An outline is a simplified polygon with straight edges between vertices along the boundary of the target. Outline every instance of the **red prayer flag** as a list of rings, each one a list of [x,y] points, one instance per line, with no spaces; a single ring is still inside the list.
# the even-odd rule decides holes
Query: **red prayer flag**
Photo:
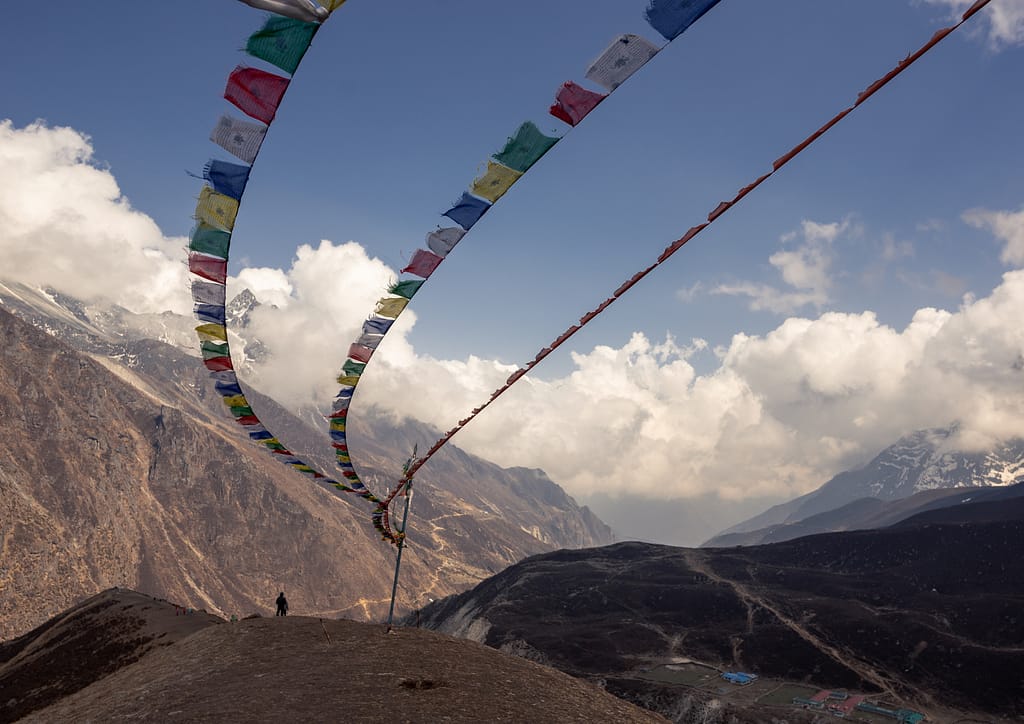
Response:
[[[367,347],[353,343],[349,348],[348,353],[348,357],[360,362],[367,363],[374,352],[375,351]]]
[[[260,420],[254,415],[249,415],[236,418],[236,422],[241,425],[246,426],[257,425],[261,424]]]
[[[566,81],[559,89],[556,95],[555,102],[549,109],[550,114],[574,127],[607,96],[586,89],[571,81]]]
[[[254,68],[239,66],[229,76],[224,97],[249,116],[268,124],[272,121],[282,97],[289,83],[288,79]]]
[[[188,256],[189,266],[189,270],[194,274],[219,284],[225,284],[227,275],[227,261],[225,260],[207,256],[192,252]]]
[[[408,266],[401,270],[402,273],[410,273],[425,278],[429,277],[440,263],[443,261],[443,258],[429,251],[417,248]]]
[[[233,366],[230,357],[226,356],[222,357],[216,357],[203,360],[203,364],[210,370],[215,372],[218,371],[233,370]]]

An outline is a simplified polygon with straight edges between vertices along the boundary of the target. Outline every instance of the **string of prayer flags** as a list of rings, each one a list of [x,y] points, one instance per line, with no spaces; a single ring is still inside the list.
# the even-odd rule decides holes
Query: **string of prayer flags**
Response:
[[[408,273],[425,278],[429,277],[440,263],[443,261],[443,258],[429,251],[417,248],[409,264],[400,271],[403,273]],[[411,294],[406,300],[411,299]]]
[[[677,37],[720,1],[718,0],[651,0],[650,4],[645,13],[645,17],[648,23],[669,42]]]
[[[251,169],[250,166],[236,164],[219,160],[211,160],[205,166],[203,176],[212,186],[216,192],[236,200],[240,200],[248,180]]]
[[[298,20],[312,22],[321,21],[327,18],[332,8],[325,8],[311,0],[239,0],[250,7],[267,11]]]
[[[260,30],[253,34],[247,41],[246,50],[250,55],[261,59],[279,68],[292,75],[308,48],[319,26],[315,23],[286,17],[276,17],[270,16]]]
[[[458,243],[466,233],[463,229],[456,227],[446,227],[427,234],[426,240],[428,248],[440,257],[445,257]]]
[[[585,73],[585,77],[610,91],[614,90],[659,52],[659,48],[640,36],[633,34],[622,34],[615,38],[602,54],[592,63]]]
[[[238,200],[216,192],[209,186],[204,186],[201,190],[195,213],[196,219],[207,225],[227,231],[231,230],[234,225],[239,206]]]
[[[600,103],[604,100],[607,96],[586,89],[571,81],[566,81],[559,89],[556,94],[555,102],[549,109],[550,114],[574,127]]]
[[[254,68],[239,66],[229,75],[224,97],[247,115],[268,124],[272,122],[281,99],[289,83],[288,79]]]
[[[223,259],[218,259],[191,252],[188,257],[189,269],[192,273],[196,275],[219,284],[225,284],[227,273],[227,261]]]
[[[494,160],[511,169],[524,173],[561,139],[544,135],[534,123],[527,121],[518,128],[515,135],[509,138],[503,150],[493,156]]]
[[[464,191],[459,200],[447,211],[442,215],[451,219],[468,232],[489,208],[491,204],[484,200],[473,196]]]
[[[207,281],[193,280],[191,287],[192,297],[194,302],[209,304],[216,304],[224,306],[225,302],[225,286],[220,284]]]
[[[488,160],[486,172],[472,182],[469,190],[471,194],[489,200],[493,205],[524,173],[514,170],[492,160]]]
[[[221,116],[210,137],[212,141],[228,152],[247,163],[252,164],[256,157],[265,137],[267,126],[235,118],[226,114]]]
[[[212,256],[227,259],[230,240],[230,232],[200,223],[193,231],[189,245],[189,250]]]

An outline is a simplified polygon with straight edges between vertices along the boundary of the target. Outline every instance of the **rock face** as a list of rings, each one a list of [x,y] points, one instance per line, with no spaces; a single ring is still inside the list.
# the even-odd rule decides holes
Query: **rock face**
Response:
[[[270,612],[278,590],[286,590],[296,613],[378,619],[387,609],[395,550],[377,539],[369,523],[370,507],[363,501],[314,484],[251,443],[223,408],[196,359],[165,343],[143,337],[114,339],[85,313],[44,314],[41,303],[28,310],[49,335],[0,309],[0,432],[4,440],[0,458],[0,641],[20,634],[95,591],[117,585],[136,589],[224,615]],[[591,545],[612,540],[609,529],[558,489],[554,494],[534,472],[508,471],[450,448],[433,471],[424,470],[418,486],[398,602],[402,610],[465,588],[526,555],[565,546]],[[326,433],[315,431],[254,391],[249,396],[267,419],[287,419],[292,433],[325,445]],[[375,461],[392,463],[408,453],[384,441],[371,444],[369,475],[387,479]],[[173,337],[176,321],[170,320],[166,326]]]
[[[961,452],[948,447],[957,431],[956,425],[946,428],[917,431],[884,450],[862,468],[838,474],[816,490],[783,504],[774,506],[763,513],[726,530],[706,542],[705,546],[748,544],[770,541],[756,536],[751,539],[724,538],[727,534],[745,533],[795,523],[865,498],[887,501],[899,500],[919,493],[952,488],[985,487],[1004,487],[1024,482],[1024,440],[1012,440],[982,452]]]
[[[252,619],[229,623],[200,615],[179,616],[171,604],[126,591],[106,591],[25,636],[17,648],[0,646],[0,722],[164,721],[252,722],[256,721],[461,722],[497,721],[536,722],[656,722],[665,720],[563,673],[468,642],[414,629],[397,629],[388,634],[383,626],[296,616]]]
[[[664,683],[658,697],[645,670],[692,660],[720,670],[750,671],[765,678],[853,689],[910,705],[944,722],[953,710],[1012,718],[1024,715],[1024,647],[1024,561],[1015,553],[1024,530],[1024,497],[1010,502],[971,504],[929,512],[889,529],[813,536],[778,544],[738,549],[684,549],[628,542],[594,550],[554,552],[527,559],[466,592],[428,606],[419,615],[423,625],[542,661],[572,674],[605,681],[608,690],[659,700],[668,715],[680,689]],[[756,710],[747,717],[754,722],[787,717],[776,711]]]

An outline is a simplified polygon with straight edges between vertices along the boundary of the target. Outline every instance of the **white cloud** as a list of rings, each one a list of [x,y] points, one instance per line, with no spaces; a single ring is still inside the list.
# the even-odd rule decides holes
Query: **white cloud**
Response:
[[[903,330],[883,325],[872,312],[791,318],[761,337],[738,333],[718,353],[718,367],[700,375],[689,360],[707,345],[698,339],[685,348],[669,337],[659,344],[636,332],[619,347],[601,345],[572,357],[572,372],[556,380],[526,378],[459,435],[456,444],[503,464],[542,467],[575,495],[597,491],[655,499],[715,494],[732,499],[806,492],[838,471],[862,461],[907,431],[959,421],[972,443],[1024,434],[1021,356],[1024,349],[1024,271],[1009,271],[989,296],[965,298],[958,310],[920,309]],[[10,195],[0,199],[0,242],[20,281],[50,284],[72,295],[112,297],[132,309],[188,308],[180,240],[165,239],[149,218],[131,209],[110,173],[94,166],[88,139],[71,130],[34,126],[21,130],[0,124],[0,174]],[[301,245],[289,270],[249,268],[230,281],[235,292],[247,285],[266,302],[253,314],[249,331],[269,352],[246,378],[290,406],[327,401],[337,390],[333,380],[366,314],[395,273],[356,243]],[[373,404],[447,428],[488,397],[514,368],[486,358],[438,359],[418,353],[407,340],[416,315],[406,312],[367,370],[353,413]],[[775,267],[797,293],[813,297],[827,292],[829,246],[850,229],[844,224],[804,223],[794,239],[801,245],[775,257]],[[964,216],[1005,242],[1004,261],[1020,261],[1021,212],[975,211]],[[109,284],[112,268],[124,276],[124,286]]]
[[[1009,265],[1019,265],[1024,263],[1024,208],[1017,212],[995,211],[980,209],[974,209],[964,213],[962,217],[964,221],[972,226],[989,230],[1001,241],[1005,244],[999,257],[1003,263]]]
[[[19,130],[6,120],[0,122],[0,198],[0,250],[4,259],[4,274],[15,273],[21,282],[39,286],[51,286],[83,299],[106,298],[139,312],[173,311],[186,314],[191,307],[186,270],[181,250],[188,242],[181,238],[165,238],[151,218],[133,209],[123,196],[111,172],[94,164],[90,138],[70,128],[49,127],[39,121]]]
[[[784,249],[769,256],[769,262],[781,275],[783,280],[792,290],[781,290],[768,284],[749,282],[718,284],[710,293],[750,297],[750,309],[757,311],[765,310],[777,313],[789,313],[806,306],[813,305],[820,308],[829,301],[829,289],[832,283],[830,270],[834,257],[832,245],[836,239],[851,230],[850,219],[838,222],[822,223],[806,220],[802,221],[800,231],[788,233],[781,238],[784,244],[799,239],[801,243],[793,249]]]
[[[984,27],[983,32],[991,49],[997,51],[1007,47],[1024,43],[1024,0],[994,0],[980,13]],[[975,0],[923,0],[929,4],[944,7],[950,9],[950,19],[959,19],[966,10],[974,4]]]

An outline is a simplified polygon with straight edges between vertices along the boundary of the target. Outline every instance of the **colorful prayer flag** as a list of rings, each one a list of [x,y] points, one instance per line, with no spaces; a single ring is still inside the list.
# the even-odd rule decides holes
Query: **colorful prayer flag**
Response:
[[[223,305],[201,304],[194,304],[194,315],[201,321],[208,322],[214,324],[225,325],[225,309]]]
[[[281,99],[289,83],[288,79],[254,68],[238,66],[229,76],[224,95],[225,99],[232,103],[247,115],[268,124],[272,122]]]
[[[193,232],[190,240],[189,249],[200,253],[225,259],[227,259],[231,233],[206,224],[199,223]]]
[[[305,21],[322,21],[328,17],[329,11],[311,0],[240,0],[245,4],[253,8],[265,10],[287,17]]]
[[[266,126],[235,118],[225,114],[219,120],[211,134],[210,140],[217,144],[233,155],[248,163],[253,163],[265,138]]]
[[[203,324],[196,327],[195,330],[198,334],[201,341],[208,339],[212,340],[216,339],[223,340],[227,340],[227,334],[226,329],[223,325],[211,324]],[[221,385],[221,382],[216,383]]]
[[[716,4],[720,0],[651,0],[649,6],[645,12],[645,17],[649,24],[667,40],[671,41],[683,32]]]
[[[411,299],[423,284],[424,280],[414,280],[410,279],[397,282],[389,287],[388,292],[400,296]]]
[[[545,136],[534,123],[527,121],[518,128],[515,135],[509,138],[503,150],[493,156],[494,160],[511,169],[524,173],[545,154],[560,138]]]
[[[586,89],[571,81],[565,81],[556,93],[555,103],[550,107],[549,112],[554,116],[574,127],[599,104],[606,96]]]
[[[378,300],[375,312],[379,316],[391,318],[397,318],[410,301],[402,297],[385,297]]]
[[[233,227],[240,203],[235,199],[216,192],[210,186],[204,186],[200,193],[195,215],[198,220],[207,225],[227,231],[230,231]]]
[[[522,176],[522,172],[507,167],[502,164],[489,160],[487,164],[487,169],[485,173],[473,181],[469,189],[472,194],[486,199],[493,203],[506,193],[511,186]]]
[[[427,234],[426,241],[429,249],[439,256],[444,257],[454,248],[466,233],[464,230],[458,227],[446,227]]]
[[[474,225],[491,206],[487,201],[475,197],[463,191],[463,194],[455,205],[442,215],[449,217],[467,231]]]
[[[616,38],[590,66],[586,72],[585,77],[612,92],[631,75],[659,52],[659,48],[640,36],[632,34],[622,34]]]
[[[225,304],[225,286],[220,284],[207,281],[193,280],[191,286],[192,298],[194,302],[209,304],[216,304],[222,306]]]
[[[210,182],[216,192],[230,197],[236,200],[240,200],[248,180],[251,166],[235,164],[219,160],[212,160],[205,165],[203,177]]]
[[[407,266],[400,271],[403,273],[408,273],[425,278],[429,277],[437,267],[443,260],[443,258],[429,251],[421,249],[417,249],[414,253],[413,258]],[[406,298],[406,303],[411,296],[411,295]],[[396,315],[381,315],[384,316],[398,316]]]
[[[246,52],[279,68],[292,75],[307,50],[318,27],[317,23],[291,18],[270,16],[260,30],[253,34],[247,41]]]
[[[189,270],[194,274],[219,284],[225,284],[227,274],[226,270],[227,266],[226,260],[209,257],[191,251],[188,258],[189,262]]]

